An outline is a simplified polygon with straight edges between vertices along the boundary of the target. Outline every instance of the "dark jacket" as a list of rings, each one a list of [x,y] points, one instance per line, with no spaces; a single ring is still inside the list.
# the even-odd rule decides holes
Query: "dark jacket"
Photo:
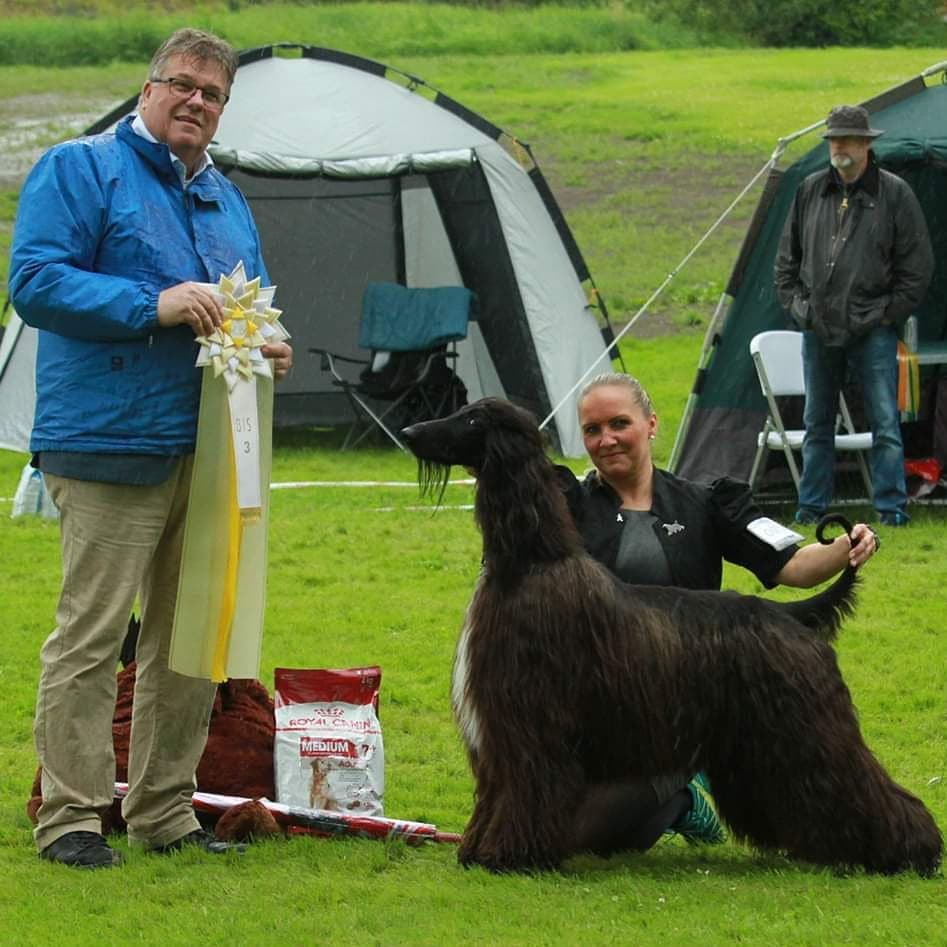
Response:
[[[709,486],[681,479],[664,470],[654,469],[652,511],[657,517],[655,533],[666,555],[674,586],[693,589],[720,589],[723,559],[749,569],[768,589],[776,585],[776,576],[798,548],[794,545],[778,552],[746,531],[746,525],[762,516],[747,485],[729,478],[719,479]],[[593,471],[580,482],[568,468],[556,467],[570,508],[589,553],[614,573],[623,525],[617,519],[620,501],[614,490]]]
[[[933,272],[933,253],[923,213],[911,187],[899,177],[878,167],[869,151],[869,167],[860,179],[846,189],[834,169],[812,173],[802,182],[796,194],[780,240],[775,268],[776,290],[781,303],[801,330],[813,330],[827,346],[841,346],[882,324],[901,325],[923,300]],[[839,229],[839,207],[847,189],[848,207]]]

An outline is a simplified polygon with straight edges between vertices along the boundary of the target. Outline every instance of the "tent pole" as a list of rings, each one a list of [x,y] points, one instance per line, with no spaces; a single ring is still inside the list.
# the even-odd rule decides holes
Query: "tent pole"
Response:
[[[617,346],[622,337],[630,330],[675,277],[726,219],[737,205],[763,175],[768,173],[776,164],[790,139],[781,139],[770,158],[731,202],[710,227],[670,273],[608,345],[603,353],[588,368],[555,406],[538,427],[544,429],[600,364]]]
[[[721,320],[727,296],[726,291],[720,296],[704,338],[698,362],[698,371],[677,429],[674,442],[668,464],[668,469],[674,474],[683,446],[684,437],[688,427],[697,401],[700,396],[706,376],[706,371],[719,338],[719,333],[717,327]]]

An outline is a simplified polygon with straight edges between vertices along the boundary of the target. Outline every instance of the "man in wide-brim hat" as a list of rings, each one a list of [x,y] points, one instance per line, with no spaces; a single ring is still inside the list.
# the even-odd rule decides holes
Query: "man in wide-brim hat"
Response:
[[[802,332],[806,394],[803,463],[796,520],[801,523],[815,522],[830,507],[834,492],[834,437],[840,390],[848,373],[861,386],[873,441],[871,456],[873,504],[883,525],[900,526],[909,522],[898,403],[897,331],[923,300],[933,273],[933,254],[924,215],[910,186],[896,175],[880,168],[873,157],[872,141],[884,132],[871,127],[869,113],[862,106],[842,105],[830,110],[823,135],[828,144],[830,168],[810,174],[800,185],[784,228],[775,267],[776,289],[781,302]]]
[[[848,184],[856,181],[867,169],[872,140],[883,134],[883,131],[871,128],[867,111],[863,107],[842,105],[832,109],[826,121],[826,130],[822,136],[828,143],[831,165]]]

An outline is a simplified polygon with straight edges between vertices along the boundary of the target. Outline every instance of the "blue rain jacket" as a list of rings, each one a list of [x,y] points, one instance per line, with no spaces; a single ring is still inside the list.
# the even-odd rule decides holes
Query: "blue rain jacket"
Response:
[[[179,455],[194,449],[202,372],[195,367],[198,347],[190,327],[161,328],[157,322],[158,293],[183,281],[215,282],[242,260],[249,276],[268,282],[256,227],[244,196],[218,171],[210,166],[185,189],[173,167],[168,146],[147,141],[133,131],[127,118],[111,133],[63,143],[49,150],[32,170],[21,193],[14,233],[9,282],[14,308],[26,323],[40,329],[36,369],[37,403],[30,446],[32,450]]]

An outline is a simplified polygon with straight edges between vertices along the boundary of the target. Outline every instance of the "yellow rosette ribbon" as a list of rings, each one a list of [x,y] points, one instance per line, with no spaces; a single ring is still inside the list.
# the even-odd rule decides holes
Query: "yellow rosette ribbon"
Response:
[[[290,338],[280,321],[281,311],[272,306],[276,287],[261,287],[259,279],[247,280],[242,261],[228,274],[206,287],[217,294],[224,308],[224,322],[211,335],[197,338],[200,348],[196,364],[204,372],[194,461],[169,665],[177,673],[221,682],[230,677],[253,678],[258,676],[263,627],[272,424],[273,380],[270,362],[260,352],[265,344]]]

